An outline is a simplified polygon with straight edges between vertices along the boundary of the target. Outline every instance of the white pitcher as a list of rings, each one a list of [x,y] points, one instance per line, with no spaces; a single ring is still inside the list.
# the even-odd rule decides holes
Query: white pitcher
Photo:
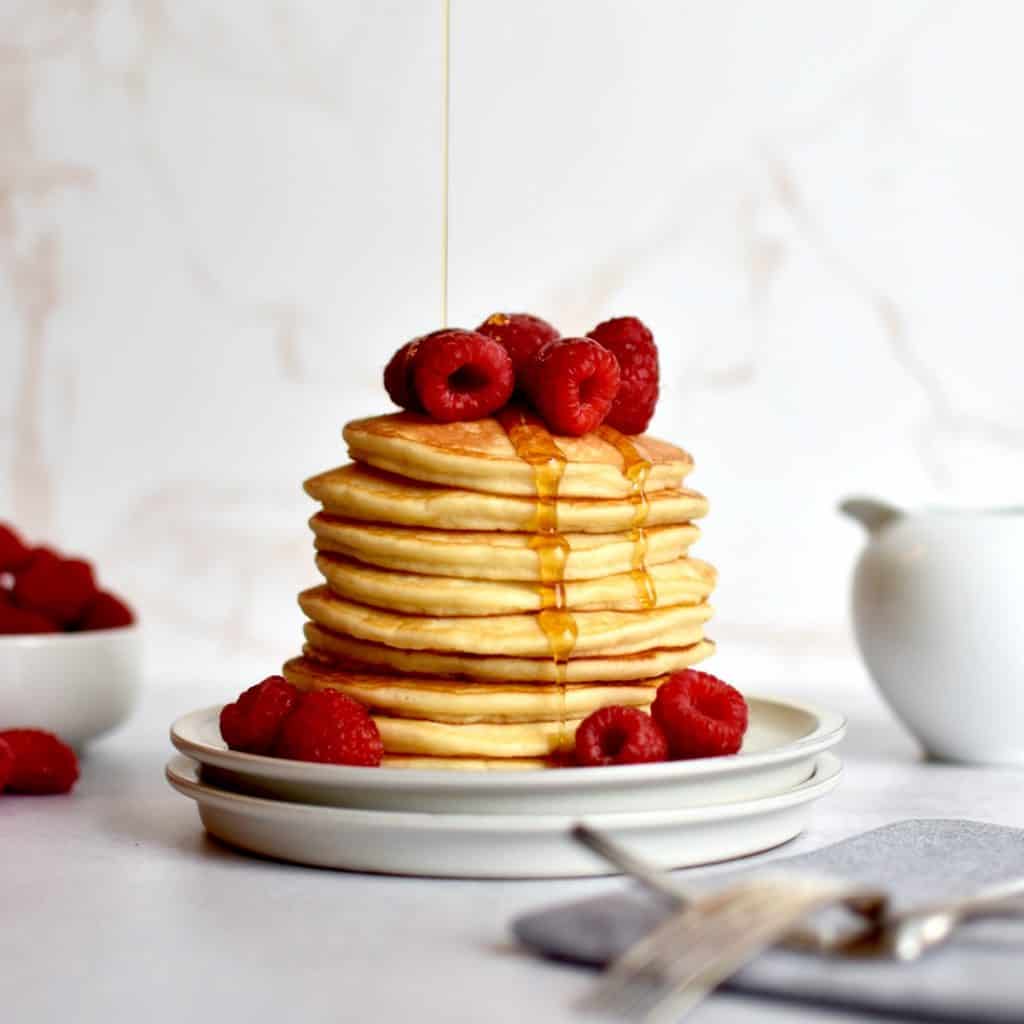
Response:
[[[858,646],[873,678],[892,709],[935,758],[958,762],[1024,765],[1024,507],[992,510],[946,509],[902,510],[872,499],[854,498],[843,502],[840,509],[866,527],[870,538],[857,563],[853,588],[853,617]]]

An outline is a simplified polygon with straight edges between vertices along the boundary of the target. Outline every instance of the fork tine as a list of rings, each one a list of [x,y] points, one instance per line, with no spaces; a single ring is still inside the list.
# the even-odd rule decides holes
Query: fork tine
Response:
[[[772,921],[783,911],[776,894],[764,888],[741,893],[710,920],[708,927],[679,955],[672,957],[666,962],[663,977],[670,988],[690,982],[704,974],[711,966],[754,941],[765,923]]]
[[[658,965],[661,950],[677,947],[679,940],[698,928],[708,915],[708,907],[696,904],[672,915],[650,933],[628,949],[608,967],[605,974],[579,1004],[581,1009],[602,1010],[612,1005],[623,1006],[632,1001],[625,996],[625,990],[641,981],[649,983],[653,980],[655,969]]]
[[[702,949],[712,946],[719,953],[722,943],[746,928],[749,915],[760,908],[764,900],[764,895],[746,887],[712,895],[675,914],[643,940],[630,949],[611,966],[607,974],[583,1002],[583,1007],[594,1010],[613,1010],[626,1015],[636,1011],[641,1002],[651,1003],[657,994],[657,983],[673,982],[678,974],[674,969],[666,976],[680,959],[684,965],[691,962],[691,948],[680,945],[697,936],[696,945]]]
[[[764,897],[741,908],[749,917],[741,930],[728,936],[728,942],[720,936],[716,949],[710,943],[699,943],[684,962],[673,966],[670,990],[648,1015],[648,1022],[678,1021],[721,983],[770,944],[808,912],[835,898],[838,892],[833,885],[798,883],[795,890],[779,886],[774,893],[769,889],[760,895]]]
[[[629,948],[607,968],[606,976],[609,980],[627,975],[647,972],[655,962],[661,949],[674,938],[700,925],[702,920],[718,912],[723,902],[723,894],[719,893],[690,904],[668,918],[648,935]]]
[[[710,951],[719,951],[737,935],[741,935],[749,926],[750,915],[760,912],[762,904],[753,893],[745,891],[737,893],[727,901],[720,901],[706,915],[698,930],[682,937],[691,940],[672,948],[664,943],[655,954],[657,971],[663,979],[671,980],[683,973],[695,971]]]
[[[834,883],[813,879],[787,879],[774,878],[749,881],[695,901],[671,917],[619,958],[581,1004],[581,1008],[632,1015],[642,1008],[651,1020],[669,1019],[666,1014],[681,1015],[699,1003],[714,988],[793,925],[810,910],[837,898],[841,892]]]

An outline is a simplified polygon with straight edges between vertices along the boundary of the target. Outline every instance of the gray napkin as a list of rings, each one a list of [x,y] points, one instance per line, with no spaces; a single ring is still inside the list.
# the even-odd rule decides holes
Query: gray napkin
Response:
[[[912,963],[829,958],[772,948],[733,977],[727,987],[739,992],[916,1020],[1017,1024],[1024,1022],[1024,922],[1017,919],[966,924],[948,943]],[[972,821],[926,819],[899,822],[808,854],[772,861],[769,870],[806,871],[886,888],[896,908],[968,895],[986,884],[1024,877],[1024,831]],[[514,935],[526,946],[549,957],[598,966],[615,957],[661,921],[668,911],[664,903],[635,890],[530,913],[513,922]],[[699,888],[719,887],[762,867],[706,879]]]

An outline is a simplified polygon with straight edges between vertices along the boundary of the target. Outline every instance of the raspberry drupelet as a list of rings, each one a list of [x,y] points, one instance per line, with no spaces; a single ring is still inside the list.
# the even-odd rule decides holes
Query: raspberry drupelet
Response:
[[[412,361],[415,391],[424,410],[436,421],[445,423],[478,419],[488,416],[505,405],[513,393],[515,378],[511,358],[503,346],[484,334],[452,328],[422,338]]]
[[[652,717],[661,727],[668,740],[670,752],[673,759],[719,756],[739,752],[748,722],[748,706],[739,691],[711,674],[688,669],[673,674],[668,681],[660,686],[651,710]]]
[[[539,317],[524,313],[494,313],[477,328],[478,332],[487,336],[500,343],[507,351],[512,361],[514,373],[518,379],[539,349],[549,342],[560,338],[560,332],[548,322]]]
[[[588,338],[567,338],[549,343],[539,350],[527,367],[521,381],[533,405],[554,433],[579,437],[595,429],[604,421],[619,390],[620,372],[615,357],[598,343]]]
[[[592,713],[578,726],[575,740],[577,762],[583,766],[602,766],[665,761],[668,756],[668,746],[663,732],[649,715],[639,709],[619,706],[608,706]]]
[[[658,352],[652,333],[640,320],[634,317],[622,317],[605,321],[587,334],[610,351],[615,356],[620,368],[621,380],[619,390],[606,421],[608,425],[628,434],[638,434],[646,430],[653,416],[659,395],[659,367]]]

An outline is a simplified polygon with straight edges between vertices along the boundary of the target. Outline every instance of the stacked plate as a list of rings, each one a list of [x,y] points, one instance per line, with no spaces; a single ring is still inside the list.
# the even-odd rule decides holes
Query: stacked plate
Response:
[[[806,827],[813,803],[835,788],[842,766],[832,750],[846,731],[842,715],[810,706],[762,698],[750,698],[750,725],[741,753],[729,757],[615,767],[503,772],[368,768],[306,763],[240,753],[226,749],[219,732],[219,706],[193,712],[173,724],[170,738],[180,753],[167,766],[167,778],[175,789],[197,802],[203,826],[214,836],[242,850],[287,861],[339,869],[443,877],[540,878],[607,874],[609,867],[569,838],[572,825],[583,820],[665,867],[691,866],[755,853],[791,840]]]
[[[307,492],[322,506],[311,522],[323,584],[299,595],[307,621],[303,653],[283,666],[284,676],[302,691],[340,690],[369,708],[383,740],[383,766],[364,768],[296,762],[227,751],[219,734],[217,707],[194,713],[176,723],[171,738],[183,755],[167,767],[171,784],[198,802],[202,821],[212,834],[241,848],[276,858],[334,868],[453,877],[536,877],[602,874],[609,868],[568,838],[572,825],[583,818],[666,866],[686,866],[748,854],[785,842],[803,829],[811,804],[836,785],[840,762],[828,751],[843,736],[844,720],[831,712],[764,699],[750,701],[750,727],[740,754],[713,759],[611,767],[572,767],[576,726],[596,709],[617,704],[647,709],[668,674],[703,661],[715,648],[705,631],[716,574],[712,565],[689,555],[707,499],[683,485],[694,463],[685,450],[647,435],[626,436],[605,425],[580,437],[555,437],[531,411],[511,405],[492,418],[444,424],[407,412],[354,421],[343,430],[352,462],[306,481]]]

